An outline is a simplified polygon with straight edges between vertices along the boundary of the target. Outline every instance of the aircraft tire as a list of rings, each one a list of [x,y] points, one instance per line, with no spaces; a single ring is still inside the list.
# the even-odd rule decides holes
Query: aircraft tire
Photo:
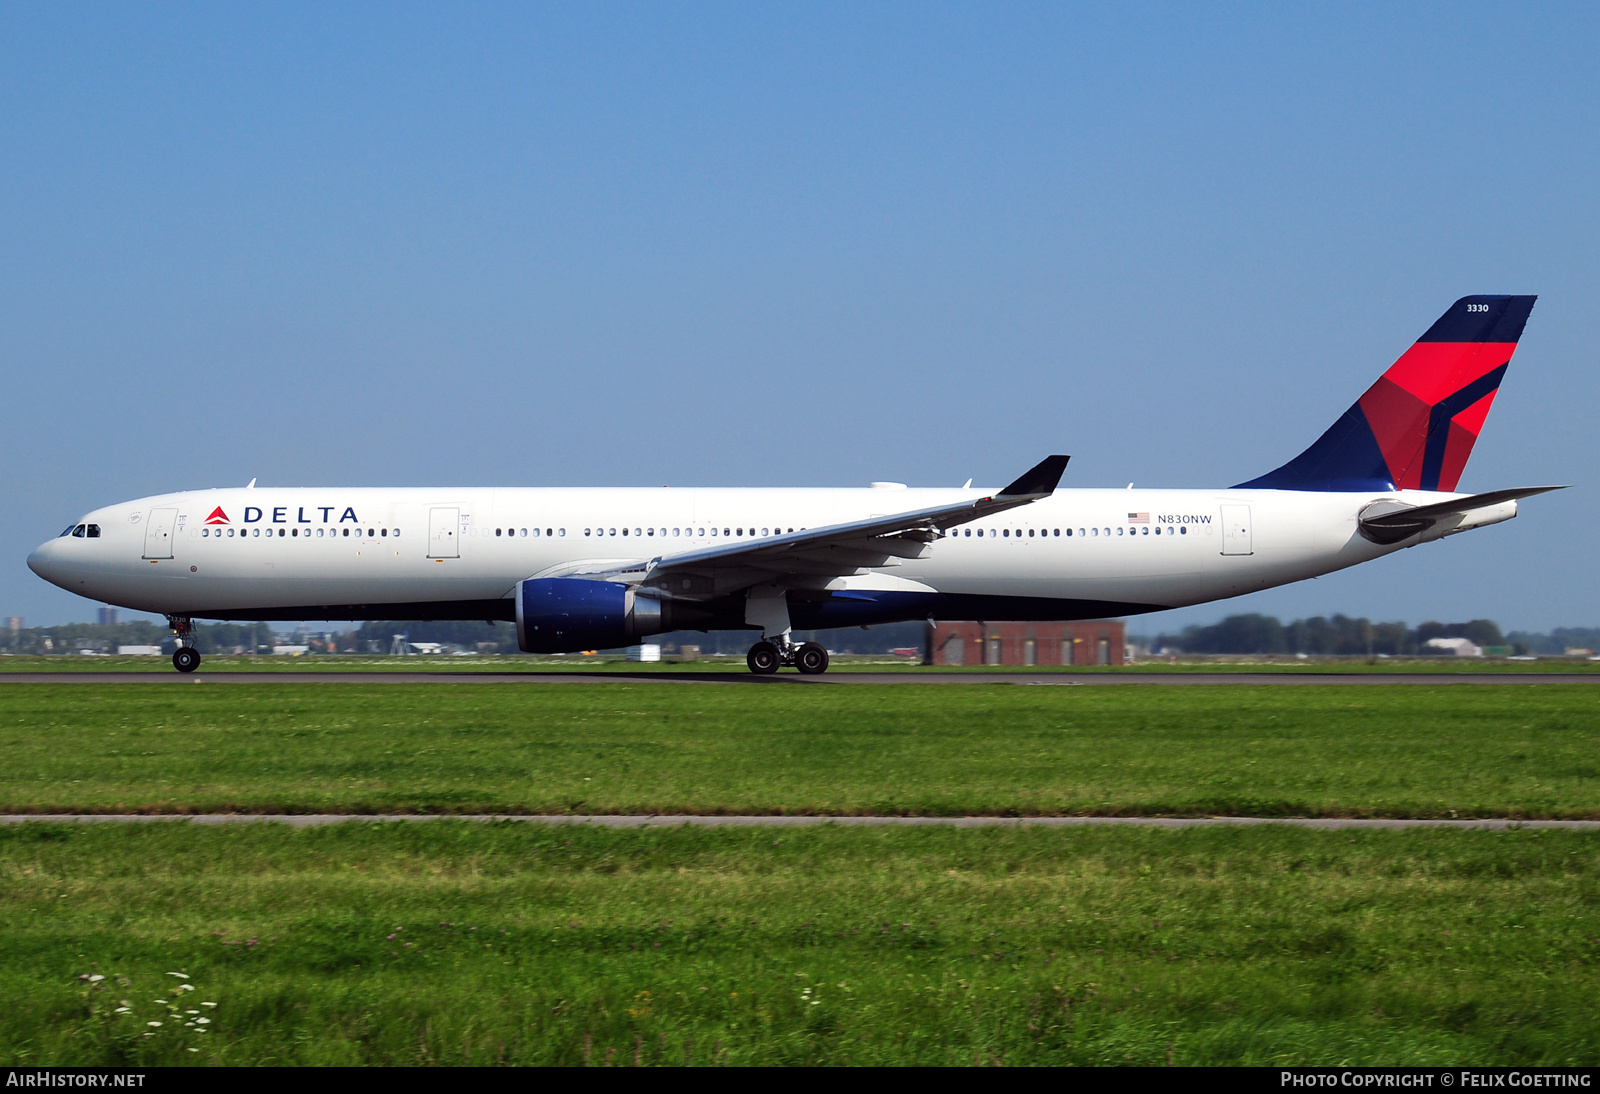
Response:
[[[820,675],[826,672],[829,666],[829,655],[825,647],[815,642],[807,642],[802,644],[796,652],[794,660],[798,671],[805,675]]]
[[[758,675],[771,675],[777,672],[781,662],[781,658],[776,645],[765,639],[754,644],[747,653],[747,665],[752,673]]]
[[[190,673],[199,667],[202,659],[198,651],[190,647],[180,647],[173,654],[172,661],[175,669],[181,673]]]

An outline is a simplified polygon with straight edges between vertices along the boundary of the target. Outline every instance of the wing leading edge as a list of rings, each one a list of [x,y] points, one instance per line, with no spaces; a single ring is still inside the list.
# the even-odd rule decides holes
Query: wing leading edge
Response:
[[[803,530],[798,532],[637,561],[603,560],[566,566],[537,576],[560,576],[620,581],[667,599],[701,600],[730,594],[757,584],[779,581],[791,587],[820,586],[837,577],[855,574],[858,570],[899,565],[903,559],[920,557],[947,529],[1037,501],[1054,493],[1070,458],[1064,455],[1050,455],[996,494],[950,504]]]

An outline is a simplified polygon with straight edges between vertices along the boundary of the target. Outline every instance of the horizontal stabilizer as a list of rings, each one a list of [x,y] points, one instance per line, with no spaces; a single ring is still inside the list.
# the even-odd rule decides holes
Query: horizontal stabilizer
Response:
[[[1466,496],[1424,506],[1413,506],[1397,501],[1376,502],[1364,509],[1359,518],[1359,531],[1365,539],[1380,544],[1392,544],[1426,531],[1445,518],[1560,489],[1567,486],[1543,486],[1502,490]]]

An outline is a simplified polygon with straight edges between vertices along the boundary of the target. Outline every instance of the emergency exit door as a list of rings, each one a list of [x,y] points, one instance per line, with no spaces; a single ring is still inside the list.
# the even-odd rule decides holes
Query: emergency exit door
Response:
[[[177,514],[177,508],[156,508],[151,511],[147,522],[143,558],[148,559],[173,559],[173,532]]]
[[[430,510],[428,551],[427,558],[459,558],[459,508],[433,508]]]
[[[1223,530],[1222,555],[1253,555],[1250,509],[1249,505],[1223,505],[1221,509]]]

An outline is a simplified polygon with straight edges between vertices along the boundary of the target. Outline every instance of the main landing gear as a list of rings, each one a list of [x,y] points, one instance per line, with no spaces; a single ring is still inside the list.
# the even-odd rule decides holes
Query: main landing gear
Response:
[[[194,625],[190,618],[186,616],[169,615],[167,619],[172,630],[176,636],[179,644],[172,657],[174,668],[181,673],[191,673],[199,667],[202,659],[198,650],[193,647]]]
[[[807,642],[797,645],[788,641],[786,634],[777,641],[764,639],[754,644],[747,653],[747,664],[751,672],[757,675],[774,675],[782,666],[794,666],[802,675],[819,675],[827,671],[829,664],[829,655],[825,647],[815,642]]]

